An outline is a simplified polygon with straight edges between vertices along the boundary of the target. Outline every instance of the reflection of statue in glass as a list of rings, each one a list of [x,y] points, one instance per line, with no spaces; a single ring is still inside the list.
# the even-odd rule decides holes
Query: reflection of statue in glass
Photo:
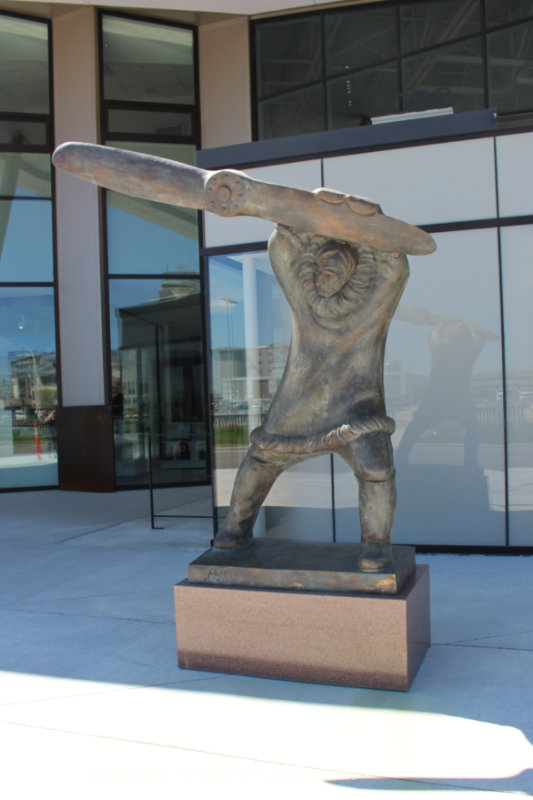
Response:
[[[425,431],[443,421],[457,421],[464,429],[464,466],[477,465],[477,455],[479,444],[479,427],[475,402],[472,393],[471,380],[474,367],[486,341],[496,341],[499,336],[480,327],[476,322],[461,318],[435,314],[424,309],[399,306],[396,315],[396,319],[418,325],[432,325],[428,338],[432,359],[430,375],[423,397],[404,433],[398,448],[397,460],[406,463],[412,448]]]
[[[428,254],[436,247],[431,237],[418,229],[383,215],[377,205],[361,198],[323,189],[312,193],[252,180],[242,173],[227,171],[211,173],[178,163],[96,146],[70,144],[59,148],[54,157],[55,164],[109,188],[180,205],[207,210],[225,217],[244,214],[270,219],[278,224],[269,242],[269,254],[275,274],[289,302],[292,315],[292,337],[286,368],[263,427],[251,431],[251,446],[237,474],[228,514],[214,541],[215,547],[229,549],[246,545],[259,509],[273,483],[283,470],[301,460],[335,451],[352,467],[359,484],[359,507],[362,541],[358,563],[362,571],[380,572],[392,558],[390,538],[396,499],[391,441],[395,422],[386,416],[383,388],[383,358],[388,327],[408,277],[406,254]]]

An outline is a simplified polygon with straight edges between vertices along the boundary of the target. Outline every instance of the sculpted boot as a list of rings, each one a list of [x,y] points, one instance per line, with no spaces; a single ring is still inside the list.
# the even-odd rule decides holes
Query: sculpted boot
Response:
[[[389,540],[382,540],[374,538],[370,535],[362,539],[358,559],[358,565],[360,570],[366,572],[380,572],[392,561],[392,548]]]
[[[244,547],[248,543],[251,536],[247,531],[237,530],[233,530],[222,527],[217,533],[213,541],[213,546],[222,549],[232,549]]]
[[[358,559],[358,568],[365,572],[380,572],[392,561],[391,532],[396,502],[396,494],[394,476],[394,472],[391,477],[382,481],[359,481],[359,508],[361,527],[361,544]]]
[[[256,449],[252,444],[239,468],[234,485],[228,513],[223,524],[213,540],[213,547],[224,549],[231,549],[243,547],[249,542],[257,515],[262,504],[276,478],[284,468],[284,464],[270,464],[263,459]]]

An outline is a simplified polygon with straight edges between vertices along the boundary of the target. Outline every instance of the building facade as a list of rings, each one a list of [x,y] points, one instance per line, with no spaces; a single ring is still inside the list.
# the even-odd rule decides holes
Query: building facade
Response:
[[[377,199],[387,213],[426,228],[438,241],[435,255],[410,259],[411,277],[389,332],[385,371],[388,413],[396,419],[394,443],[399,497],[394,541],[439,547],[528,548],[533,547],[533,364],[531,319],[533,207],[529,188],[533,171],[533,2],[405,0],[299,7],[289,2],[164,3],[112,8],[0,1],[0,486],[5,489],[44,486],[105,490],[146,484],[149,466],[159,485],[212,482],[218,518],[226,512],[232,483],[251,429],[261,422],[281,378],[290,338],[290,315],[265,254],[272,223],[250,218],[223,219],[101,190],[50,168],[50,151],[64,141],[96,142],[164,156],[208,168],[238,168],[259,179],[310,190],[323,186]],[[337,456],[321,456],[284,472],[271,492],[256,524],[256,534],[342,541],[358,538],[356,480]]]

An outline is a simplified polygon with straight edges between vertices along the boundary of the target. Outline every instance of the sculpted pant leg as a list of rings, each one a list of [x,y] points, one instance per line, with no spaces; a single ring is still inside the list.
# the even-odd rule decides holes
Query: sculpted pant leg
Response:
[[[289,466],[300,459],[293,456],[277,456],[269,459],[268,455],[252,444],[238,471],[232,493],[229,512],[222,526],[214,538],[214,546],[220,548],[232,548],[245,544],[251,533],[256,518],[260,508],[276,478]]]
[[[359,484],[359,511],[362,543],[359,560],[359,567],[365,571],[379,571],[391,560],[392,554],[390,543],[390,538],[396,503],[396,493],[392,449],[389,434],[379,432],[363,436],[338,451],[347,463],[352,467]]]

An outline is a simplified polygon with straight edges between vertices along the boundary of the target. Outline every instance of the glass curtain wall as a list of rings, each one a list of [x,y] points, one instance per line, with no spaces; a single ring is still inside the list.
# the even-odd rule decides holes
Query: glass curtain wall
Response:
[[[438,189],[425,195],[438,250],[426,259],[410,258],[410,277],[390,327],[385,356],[384,375],[387,410],[397,425],[392,437],[398,494],[393,536],[397,544],[459,548],[533,548],[531,483],[533,476],[533,338],[531,307],[533,299],[533,232],[527,158],[533,139],[533,134],[523,133],[459,143],[450,152],[449,143],[379,152],[380,159],[392,156],[381,170],[399,181],[412,170],[415,154]],[[208,259],[214,451],[214,494],[218,526],[226,515],[237,470],[248,448],[250,432],[263,422],[282,376],[290,342],[290,313],[284,296],[273,275],[266,250],[260,243],[235,245],[231,253],[225,239],[217,255],[214,233]],[[358,541],[358,487],[351,470],[340,457],[326,455],[306,461],[282,473],[270,491],[256,524],[255,535],[323,541]],[[365,177],[375,177],[373,153],[322,159],[323,175],[336,187],[357,177],[372,196]],[[450,162],[464,159],[461,173],[449,184],[437,165]],[[400,196],[408,219],[416,219],[425,209]],[[469,184],[468,204],[460,208],[456,199],[465,179]],[[477,178],[467,170],[467,159],[480,161],[484,168]],[[383,207],[394,209],[397,198],[392,189]],[[443,194],[450,201],[446,207],[441,204]]]
[[[533,297],[533,225],[507,227],[501,231],[501,240],[505,334],[507,428],[508,434],[509,514],[509,528],[510,544],[514,546],[533,546],[533,497],[531,489],[533,478],[533,318],[531,312]]]
[[[529,2],[505,2],[489,0],[395,0],[252,22],[255,113],[255,138],[262,139],[368,124],[374,118],[388,114],[452,106],[455,112],[495,107],[500,115],[533,111],[533,86],[530,76],[530,67],[533,56],[533,5]]]
[[[393,534],[396,543],[497,547],[506,545],[506,503],[503,383],[498,244],[498,229],[436,233],[438,249],[427,268],[414,269],[392,323],[385,358],[385,388],[388,413],[397,421],[393,441],[397,474],[398,504]],[[283,373],[290,341],[290,310],[269,266],[267,252],[259,251],[209,257],[215,503],[219,525],[226,514],[236,473],[249,445],[250,430],[262,424]],[[255,535],[316,540],[355,541],[359,535],[357,485],[351,470],[341,458],[327,455],[305,461],[282,474],[269,493],[256,526]],[[511,447],[521,466],[522,502],[526,492],[528,451],[522,439]],[[533,242],[529,227],[514,247],[527,248]],[[520,389],[523,406],[522,427],[528,423],[524,419],[528,382],[524,377]],[[520,304],[527,315],[527,295]],[[517,479],[513,497],[521,494]],[[517,292],[520,280],[512,280]]]
[[[506,521],[504,419],[498,243],[497,229],[436,233],[437,250],[425,264],[411,264],[411,274],[388,334],[384,374],[387,411],[397,424],[393,439],[398,499],[394,528],[395,543],[498,547],[506,545]],[[341,459],[335,456],[335,504],[338,538],[353,539],[356,520],[357,494],[352,475]]]
[[[42,21],[0,14],[0,489],[58,485],[55,425],[55,413],[58,400],[56,353],[52,190],[50,151],[52,147],[49,54],[49,24]]]
[[[108,277],[112,404],[114,425],[116,480],[118,486],[146,483],[151,456],[154,479],[158,484],[200,483],[208,480],[201,291],[198,212],[107,191],[105,195],[106,245]],[[197,120],[195,33],[192,29],[102,13],[101,22],[103,137],[108,145],[189,163],[195,163]]]

